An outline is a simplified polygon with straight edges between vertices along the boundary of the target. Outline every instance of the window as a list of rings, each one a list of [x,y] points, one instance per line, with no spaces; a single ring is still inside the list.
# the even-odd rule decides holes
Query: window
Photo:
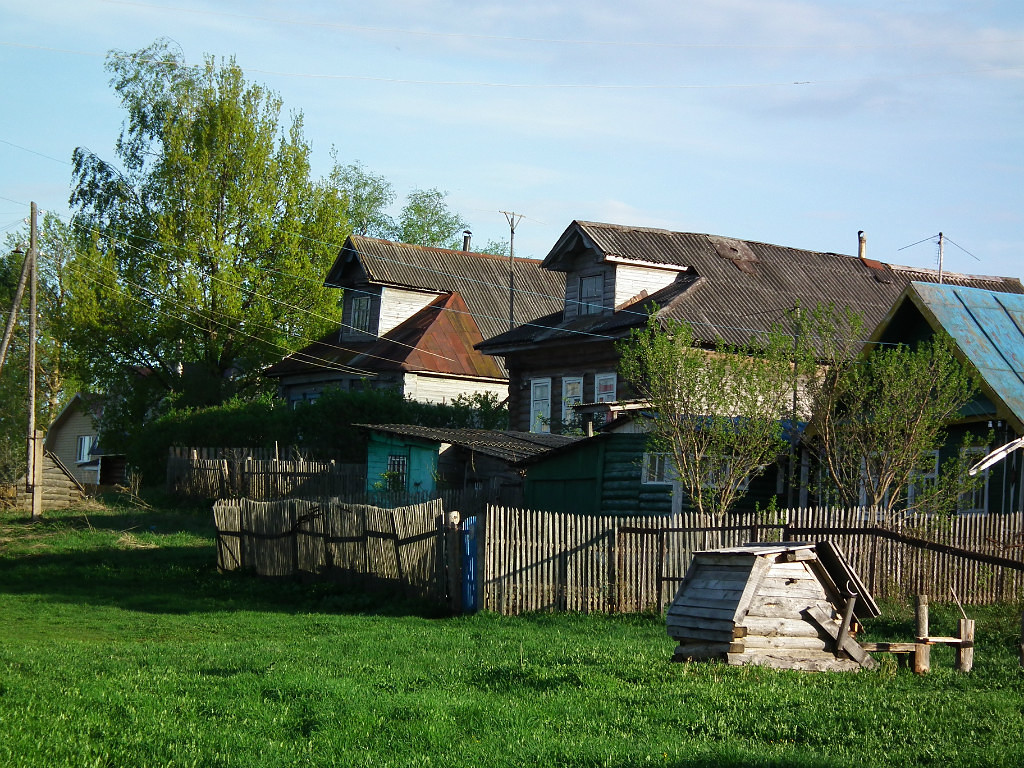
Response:
[[[579,300],[578,315],[601,314],[603,310],[603,275],[599,274],[591,276],[581,277],[579,285]]]
[[[980,473],[981,477],[980,483],[972,489],[960,495],[957,506],[957,511],[961,513],[986,513],[988,509],[989,470],[985,469]],[[964,450],[965,454],[972,456],[970,463],[975,462],[989,453],[988,447],[972,447]]]
[[[550,378],[531,380],[531,401],[530,432],[537,433],[550,433],[551,398],[551,382]]]
[[[606,373],[596,374],[595,379],[595,402],[614,402],[616,399],[616,374],[614,373]]]
[[[712,488],[725,488],[729,484],[734,484],[732,462],[726,457],[707,457],[708,468],[702,483],[703,487]],[[747,492],[751,476],[734,485],[739,492]],[[760,467],[751,475],[755,475],[763,471],[764,467]]]
[[[671,457],[669,453],[644,453],[641,480],[643,484],[672,484],[674,475]]]
[[[351,313],[350,324],[354,330],[369,333],[371,332],[370,323],[370,306],[371,298],[368,296],[357,296],[352,298],[351,303]]]
[[[388,491],[406,491],[408,482],[408,470],[409,458],[405,455],[389,455],[388,460],[387,471],[385,477]]]
[[[562,414],[561,419],[562,425],[573,425],[579,418],[572,407],[582,402],[583,386],[583,377],[564,377],[562,380]]]
[[[91,435],[83,435],[77,437],[77,452],[76,461],[80,463],[91,461],[91,451],[95,442],[95,436]]]

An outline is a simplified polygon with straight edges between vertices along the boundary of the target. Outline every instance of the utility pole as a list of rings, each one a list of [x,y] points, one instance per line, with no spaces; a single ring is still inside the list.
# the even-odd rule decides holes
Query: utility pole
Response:
[[[43,432],[36,429],[36,385],[37,295],[37,205],[32,201],[30,217],[30,239],[27,259],[29,263],[29,286],[30,308],[29,312],[28,407],[28,427],[27,431],[28,443],[27,491],[31,494],[31,518],[34,523],[41,519],[43,476]]]
[[[944,239],[942,231],[938,232],[938,282],[941,286],[943,282],[943,269],[944,247]]]
[[[515,326],[514,301],[514,293],[515,289],[514,280],[514,239],[515,229],[518,223],[523,218],[522,214],[517,215],[515,212],[502,211],[508,221],[510,229],[510,246],[509,269],[509,331],[513,330]]]

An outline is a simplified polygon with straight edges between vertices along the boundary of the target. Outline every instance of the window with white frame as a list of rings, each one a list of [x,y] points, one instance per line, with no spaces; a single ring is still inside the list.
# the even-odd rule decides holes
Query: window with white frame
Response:
[[[547,378],[531,379],[531,411],[530,432],[537,433],[549,433],[551,416],[551,379]]]
[[[579,296],[578,315],[602,314],[603,309],[603,274],[581,277],[579,283]]]
[[[617,375],[613,371],[612,373],[600,373],[595,375],[595,402],[614,402],[616,399],[616,391]]]
[[[582,402],[583,396],[583,377],[562,377],[562,412],[561,419],[562,425],[573,425],[577,420],[577,415],[572,407]]]
[[[671,455],[667,453],[645,453],[643,457],[643,464],[641,480],[643,484],[672,484],[674,475]]]
[[[354,296],[351,301],[351,311],[350,324],[354,330],[369,333],[371,324],[370,317],[371,297],[367,296]]]
[[[961,513],[988,513],[989,470],[985,469],[980,473],[981,481],[970,490],[960,495],[958,499],[957,511]],[[989,453],[988,447],[972,447],[964,449],[963,453],[971,457],[969,464],[973,464]]]
[[[91,435],[82,435],[77,437],[77,450],[76,461],[79,463],[84,463],[91,460],[91,453],[95,440],[95,436]]]

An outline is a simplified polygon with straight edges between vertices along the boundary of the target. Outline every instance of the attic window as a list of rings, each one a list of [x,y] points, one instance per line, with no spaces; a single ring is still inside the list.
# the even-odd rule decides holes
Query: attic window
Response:
[[[579,302],[578,315],[600,314],[603,310],[603,274],[580,277]]]
[[[357,296],[352,299],[351,304],[351,313],[350,324],[354,330],[367,333],[370,332],[370,296]]]

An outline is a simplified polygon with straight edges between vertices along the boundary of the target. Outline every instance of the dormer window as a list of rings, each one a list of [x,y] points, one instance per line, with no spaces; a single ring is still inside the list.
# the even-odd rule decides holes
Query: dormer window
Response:
[[[358,296],[351,299],[351,313],[350,324],[354,330],[366,333],[370,333],[370,302],[371,300],[369,296]]]
[[[604,283],[602,274],[580,277],[578,315],[600,314],[603,312],[603,299]]]

